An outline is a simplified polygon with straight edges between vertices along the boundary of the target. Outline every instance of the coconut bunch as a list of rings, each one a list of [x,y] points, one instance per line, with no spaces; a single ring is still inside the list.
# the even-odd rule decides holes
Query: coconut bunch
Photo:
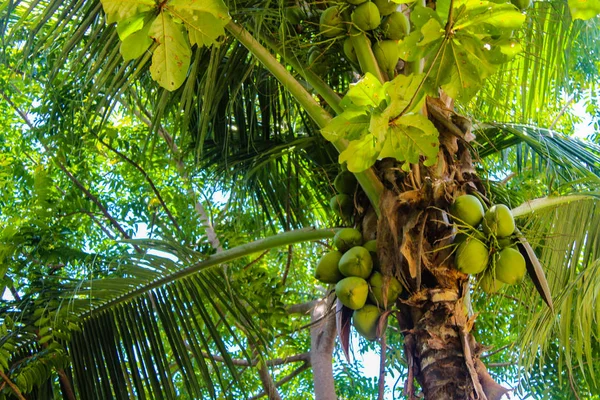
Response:
[[[376,252],[377,245],[375,240],[364,242],[362,235],[358,230],[351,228],[343,228],[336,233],[333,242],[336,249],[325,254],[319,261],[315,270],[315,278],[324,283],[335,284],[335,292],[338,299],[344,306],[354,310],[352,321],[353,325],[359,334],[370,340],[374,340],[377,335],[377,327],[382,311],[392,306],[403,290],[399,281],[391,276],[387,285],[387,295],[385,301],[383,296],[384,278],[379,269]]]
[[[450,211],[459,231],[454,240],[456,248],[455,255],[455,265],[462,272],[473,275],[479,275],[479,286],[487,293],[494,293],[507,284],[511,285],[520,282],[526,274],[526,264],[525,259],[518,250],[514,236],[516,228],[513,216],[509,208],[502,204],[494,204],[486,211],[477,197],[470,195],[464,195],[457,198],[452,206]]]
[[[396,76],[394,72],[399,60],[398,42],[406,37],[410,32],[410,23],[408,18],[400,9],[399,4],[389,0],[346,0],[330,7],[323,11],[320,17],[319,26],[320,34],[326,38],[336,38],[347,37],[343,42],[343,52],[346,59],[355,65],[358,65],[358,59],[350,37],[361,32],[367,33],[371,40],[372,51],[381,69],[390,77]],[[318,74],[320,70],[317,57],[321,52],[318,47],[313,47],[309,52],[309,64]]]
[[[336,177],[333,184],[338,193],[330,199],[330,207],[334,213],[345,221],[349,221],[351,219],[354,208],[353,196],[357,186],[357,181],[353,173],[346,171],[341,171]]]

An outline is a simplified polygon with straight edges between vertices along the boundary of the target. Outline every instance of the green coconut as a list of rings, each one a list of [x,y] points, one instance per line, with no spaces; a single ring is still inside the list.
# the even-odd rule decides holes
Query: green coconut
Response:
[[[362,246],[368,250],[372,258],[373,262],[373,270],[378,271],[380,271],[380,267],[379,260],[377,254],[377,241],[375,240],[372,240],[365,242]]]
[[[357,182],[356,178],[353,173],[347,171],[343,171],[338,174],[334,180],[334,186],[336,190],[340,193],[344,193],[350,195],[354,194],[355,190],[357,186]]]
[[[481,277],[479,281],[479,287],[486,293],[490,294],[495,293],[501,289],[505,285],[500,280],[494,277],[492,273],[488,271],[484,272]]]
[[[496,264],[495,268],[496,278],[501,281],[508,284],[514,284],[522,280],[526,272],[526,263],[524,258],[518,250],[508,247],[500,251],[496,260]]]
[[[353,312],[352,323],[357,332],[368,340],[372,340],[376,339],[377,335],[377,328],[379,320],[381,313],[377,306],[367,304],[362,308]]]
[[[497,240],[499,248],[502,249],[513,246],[516,243],[514,243],[512,238],[510,237],[504,237],[506,238],[501,238]]]
[[[484,234],[484,233],[478,230],[469,230],[466,232],[461,232],[457,234],[456,235],[453,242],[454,244],[459,245],[463,242],[468,238],[473,238],[478,240],[484,243],[486,242],[487,238]]]
[[[459,245],[456,251],[455,260],[455,264],[460,271],[469,274],[477,274],[485,270],[489,260],[489,250],[483,242],[473,238],[467,238],[464,242]]]
[[[392,1],[388,0],[373,0],[373,2],[378,8],[381,16],[386,16],[392,13],[397,10],[398,6],[398,4]]]
[[[532,0],[511,0],[511,3],[516,6],[516,7],[522,11],[526,10],[527,9],[531,6],[532,2]]]
[[[335,37],[342,34],[347,30],[345,30],[343,18],[339,7],[335,6],[327,8],[322,14],[320,18],[319,29],[321,34],[327,37]]]
[[[343,228],[338,230],[333,238],[333,242],[336,248],[341,252],[345,252],[352,248],[356,246],[361,246],[363,242],[362,234],[357,230],[353,228]]]
[[[335,289],[336,295],[340,302],[347,307],[354,310],[358,310],[364,306],[366,302],[368,294],[368,284],[366,280],[362,278],[352,276],[354,277],[348,277],[341,280],[337,283]]]
[[[382,28],[384,35],[387,39],[397,40],[401,40],[405,38],[410,32],[410,23],[408,17],[402,12],[395,11],[388,15],[385,19],[382,24]]]
[[[393,78],[395,75],[395,71],[399,58],[398,42],[394,40],[386,40],[375,43],[373,46],[372,50],[380,68],[386,72],[389,78]]]
[[[511,211],[506,205],[498,204],[491,207],[485,214],[483,221],[483,227],[484,233],[493,235],[499,238],[507,237],[513,234],[515,230],[515,222]]]
[[[384,304],[383,297],[383,290],[384,276],[378,272],[373,272],[369,279],[370,290],[369,295],[369,299],[375,304],[382,308],[387,308],[394,304],[399,295],[402,293],[402,286],[398,280],[394,277],[390,277],[387,289],[387,300]]]
[[[354,11],[351,16],[352,21],[360,30],[367,31],[372,30],[376,28],[380,25],[380,21],[381,17],[379,11],[379,10],[375,4],[369,1],[362,4],[357,7]]]
[[[477,197],[470,195],[463,195],[458,197],[452,205],[450,209],[451,214],[459,224],[466,224],[473,227],[478,227],[484,216],[484,210],[481,203]]]
[[[339,262],[342,256],[342,253],[338,251],[331,251],[322,256],[317,265],[314,276],[318,280],[325,283],[336,283],[344,277],[339,270],[338,267]]]
[[[355,246],[344,253],[338,264],[338,267],[341,273],[345,276],[354,276],[366,279],[371,275],[373,264],[371,256],[368,250],[361,246]]]
[[[350,61],[356,64],[358,63],[358,60],[351,38],[346,38],[343,43],[343,49],[345,57]]]
[[[346,194],[338,194],[330,199],[330,207],[335,214],[344,219],[349,219],[352,215],[354,208],[354,204],[352,198]]]

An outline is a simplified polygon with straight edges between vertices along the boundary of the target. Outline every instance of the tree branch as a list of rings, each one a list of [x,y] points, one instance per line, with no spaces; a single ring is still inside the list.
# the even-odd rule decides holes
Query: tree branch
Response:
[[[289,363],[300,362],[310,362],[310,353],[307,352],[284,358],[279,358],[265,361],[264,363],[268,366],[276,366],[285,364]],[[242,366],[249,367],[258,365],[259,361],[256,359],[251,362],[243,359],[232,359],[232,364],[238,366]],[[225,359],[221,356],[217,355],[213,355],[205,352],[202,352],[203,357],[214,360],[220,362],[225,362]]]
[[[98,141],[121,158],[131,165],[141,173],[150,186],[153,192],[159,201],[161,205],[165,211],[168,217],[179,232],[183,234],[182,230],[171,212],[165,202],[159,191],[156,187],[153,181],[145,170],[138,164],[121,152],[109,144],[105,142],[96,135]]]
[[[0,370],[0,376],[13,391],[19,400],[26,400],[19,389],[5,374],[5,373]]]
[[[309,313],[315,306],[318,302],[317,300],[315,300],[308,302],[304,303],[300,303],[289,306],[286,310],[288,314],[301,314],[305,315]]]
[[[307,361],[288,375],[283,378],[275,383],[275,387],[279,387],[295,378],[297,376],[310,367],[310,363],[311,362]],[[256,400],[268,394],[264,391],[254,396],[249,398],[248,400]]]

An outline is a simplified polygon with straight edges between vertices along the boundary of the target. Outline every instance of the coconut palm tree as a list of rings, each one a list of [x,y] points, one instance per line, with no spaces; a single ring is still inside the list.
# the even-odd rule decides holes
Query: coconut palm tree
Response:
[[[562,398],[597,395],[598,282],[596,193],[600,182],[598,146],[572,137],[573,104],[589,94],[600,74],[590,56],[598,52],[597,8],[586,2],[551,1],[517,5],[456,0],[404,4],[237,1],[104,1],[9,2],[0,9],[2,34],[2,164],[2,269],[7,290],[1,310],[0,372],[2,396],[21,398],[251,398],[314,397],[319,399],[383,397],[386,390],[385,370],[402,371],[405,397],[414,398],[419,389],[427,399],[500,398],[508,391],[501,384],[519,384],[519,391]],[[353,366],[333,369],[334,337],[348,357],[352,311],[335,299],[332,289],[315,285],[311,270],[340,225],[358,227],[365,240],[377,238],[377,257],[385,282],[396,277],[404,289],[393,308],[380,316],[376,336],[381,358],[380,384],[369,386]],[[487,209],[498,203],[510,206],[518,228],[511,241],[527,263],[528,276],[522,283],[485,294],[480,279],[457,269],[455,235],[474,232],[451,208],[457,197],[474,194]],[[349,169],[361,185],[353,194],[351,215],[339,216],[332,183],[340,168]],[[501,248],[494,235],[485,239],[493,271]],[[401,28],[374,15],[387,6]],[[357,379],[362,385],[346,386],[335,377]]]

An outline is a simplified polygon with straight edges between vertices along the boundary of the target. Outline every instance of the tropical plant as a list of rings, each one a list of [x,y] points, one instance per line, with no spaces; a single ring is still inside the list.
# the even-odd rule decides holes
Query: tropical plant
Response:
[[[593,1],[473,1],[469,0],[333,2],[236,0],[67,1],[10,1],[0,6],[0,119],[3,129],[0,139],[0,273],[4,293],[0,308],[0,394],[4,398],[320,398],[416,398],[420,391],[427,399],[502,398],[510,385],[518,396],[565,398],[598,396],[600,297],[597,194],[600,187],[600,147],[573,136],[574,102],[597,110],[594,91],[600,72],[594,57],[600,51],[599,4]],[[372,253],[381,274],[381,294],[371,294],[376,325],[357,328],[371,340],[352,346],[351,309],[336,299],[334,286],[316,282],[312,272],[342,225],[360,229],[363,240],[378,239]],[[487,210],[497,203],[509,206],[518,228],[505,245],[492,215],[484,217],[486,271],[471,277],[458,259],[455,237],[471,244],[477,234],[452,204],[468,193]],[[527,264],[527,279],[496,291],[486,274],[499,274],[506,245]],[[365,376],[358,360],[346,362],[351,353],[380,352],[378,380]],[[335,179],[340,170],[352,172],[359,183],[342,206]],[[387,301],[394,281],[400,297]]]

